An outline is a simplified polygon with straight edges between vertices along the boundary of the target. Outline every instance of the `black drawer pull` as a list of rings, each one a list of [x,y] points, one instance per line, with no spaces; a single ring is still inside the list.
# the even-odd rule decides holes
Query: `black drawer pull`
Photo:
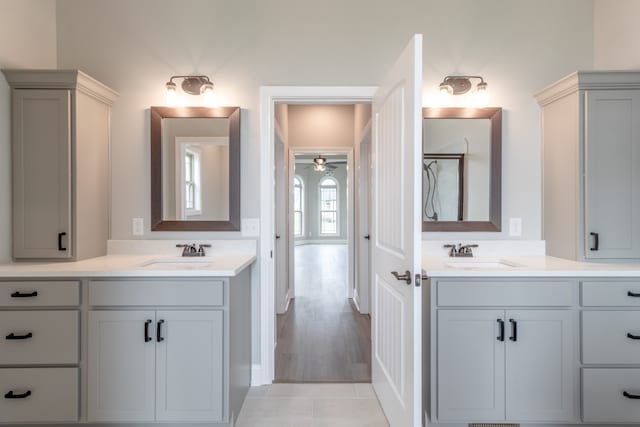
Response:
[[[144,326],[144,337],[145,342],[150,342],[152,339],[149,334],[149,326],[151,325],[152,321],[153,320],[147,319]]]
[[[590,235],[593,236],[593,246],[589,249],[592,251],[598,251],[599,249],[599,234],[594,232],[591,232]]]
[[[37,297],[39,292],[35,291],[28,293],[22,293],[18,291],[14,292],[11,295],[12,298],[28,298]]]
[[[4,396],[5,399],[23,399],[28,397],[32,394],[30,390],[26,391],[25,393],[19,394],[14,394],[13,390],[12,390],[7,393]]]
[[[58,250],[61,251],[65,251],[68,249],[65,247],[63,247],[63,238],[68,234],[65,232],[60,232],[62,233],[58,233]]]
[[[629,399],[640,399],[640,395],[636,395],[628,393],[627,391],[623,391],[623,396]]]
[[[630,333],[627,333],[627,337],[630,339],[636,340],[640,340],[640,336],[638,335],[634,335]]]
[[[517,340],[517,322],[513,319],[509,319],[511,326],[512,333],[510,338],[509,339],[514,342],[518,341]]]
[[[497,319],[497,321],[499,325],[499,331],[500,329],[499,335],[497,338],[498,341],[504,342],[505,338],[505,323],[503,319]]]
[[[640,293],[636,293],[631,291],[628,291],[627,294],[627,296],[632,297],[640,297]]]
[[[157,323],[157,334],[156,338],[157,342],[161,342],[164,341],[164,337],[162,337],[162,324],[166,322],[163,320],[159,320]]]
[[[8,340],[23,340],[28,339],[33,337],[33,334],[30,332],[24,335],[16,335],[13,333],[11,333],[5,337],[7,341]]]

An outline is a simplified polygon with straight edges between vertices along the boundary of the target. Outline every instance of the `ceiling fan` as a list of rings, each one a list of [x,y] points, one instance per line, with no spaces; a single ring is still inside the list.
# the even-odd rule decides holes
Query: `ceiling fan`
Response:
[[[346,160],[339,160],[328,162],[326,158],[319,155],[313,159],[314,171],[320,172],[324,172],[328,169],[331,171],[337,169],[338,165],[347,163]]]

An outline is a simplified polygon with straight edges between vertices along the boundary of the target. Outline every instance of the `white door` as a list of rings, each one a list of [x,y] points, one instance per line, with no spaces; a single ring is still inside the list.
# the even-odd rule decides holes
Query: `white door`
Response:
[[[155,414],[155,346],[154,331],[155,313],[151,311],[89,311],[88,360],[88,418],[90,422],[105,421],[153,421]]]
[[[274,255],[275,261],[276,293],[276,314],[284,314],[287,305],[288,285],[288,228],[288,197],[289,193],[287,175],[287,166],[288,161],[287,152],[284,144],[276,132],[275,149],[275,168],[274,172],[275,186],[275,251]]]
[[[223,350],[224,346],[223,335],[223,311],[157,311],[156,334],[156,378],[157,384],[156,407],[156,421],[222,421],[223,413]]]
[[[504,370],[505,350],[505,323],[503,310],[439,310],[437,330],[437,417],[439,421],[493,421],[505,419],[505,374]]]
[[[391,427],[422,426],[422,413],[421,290],[420,276],[421,272],[421,145],[422,35],[415,35],[382,82],[373,100],[373,145],[372,150],[373,182],[372,279],[373,290],[372,307],[372,383]],[[406,281],[395,278],[392,272],[407,276]]]
[[[574,376],[577,370],[574,366],[572,315],[571,311],[553,310],[527,310],[511,311],[507,310],[505,319],[507,323],[506,366],[506,414],[508,420],[535,421],[570,421],[574,419]]]

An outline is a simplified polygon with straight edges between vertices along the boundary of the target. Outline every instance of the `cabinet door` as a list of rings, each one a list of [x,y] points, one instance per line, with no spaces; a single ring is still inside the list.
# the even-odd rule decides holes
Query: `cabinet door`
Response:
[[[521,310],[506,312],[507,328],[506,361],[506,408],[507,420],[530,421],[571,421],[574,416],[574,380],[576,372],[573,362],[573,340],[572,313],[568,311],[554,310]]]
[[[103,421],[153,421],[155,400],[155,313],[151,311],[89,311],[88,361],[88,417],[90,422]],[[147,323],[149,333],[146,335]]]
[[[586,93],[585,143],[585,259],[640,258],[640,90],[617,90],[613,91],[595,90]]]
[[[169,311],[157,312],[158,339],[157,346],[157,375],[156,420],[161,421],[222,421],[223,415],[224,378],[223,373],[223,311]]]
[[[71,153],[70,90],[48,90],[14,89],[13,94],[13,117],[12,121],[13,137],[13,238],[14,258],[68,258],[72,257],[71,236],[71,180],[70,161]]]
[[[472,421],[501,420],[505,419],[504,372],[504,342],[500,340],[500,320],[504,319],[504,310],[440,310],[438,314],[437,337],[437,373],[438,419],[444,421]]]

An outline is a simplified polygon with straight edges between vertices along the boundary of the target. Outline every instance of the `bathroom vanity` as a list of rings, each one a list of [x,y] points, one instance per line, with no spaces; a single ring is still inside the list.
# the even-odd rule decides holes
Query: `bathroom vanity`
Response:
[[[445,258],[425,258],[424,269],[430,280],[425,281],[424,308],[425,364],[425,409],[431,422],[437,424],[460,425],[477,422],[569,425],[579,423],[606,425],[613,423],[637,424],[640,419],[640,302],[640,265],[596,265],[538,256],[501,259],[470,259],[458,265]]]
[[[240,410],[251,380],[251,292],[250,265],[255,259],[255,252],[218,252],[209,257],[190,258],[162,255],[112,255],[73,263],[55,264],[16,264],[0,266],[0,329],[3,339],[0,344],[0,423],[59,423],[63,424],[90,423],[185,423],[191,422],[219,426],[232,425]]]

